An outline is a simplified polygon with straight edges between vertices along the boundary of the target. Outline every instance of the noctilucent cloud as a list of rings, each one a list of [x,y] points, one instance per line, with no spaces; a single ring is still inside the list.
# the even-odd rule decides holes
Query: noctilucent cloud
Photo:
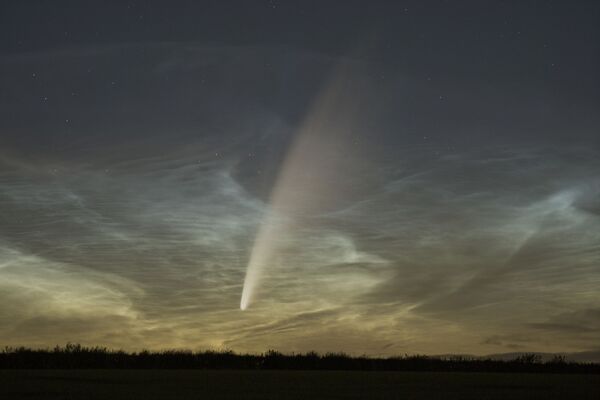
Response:
[[[170,348],[343,352],[370,355],[466,353],[485,354],[525,351],[582,352],[600,358],[600,95],[600,3],[592,1],[513,2],[325,1],[182,2],[176,6],[154,1],[86,5],[70,2],[35,3],[8,1],[0,5],[0,223],[0,344],[48,347],[69,342],[129,349]]]

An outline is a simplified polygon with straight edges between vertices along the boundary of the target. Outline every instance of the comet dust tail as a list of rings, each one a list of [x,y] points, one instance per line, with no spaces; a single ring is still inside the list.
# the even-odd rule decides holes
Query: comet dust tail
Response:
[[[361,125],[357,119],[361,112],[360,106],[369,92],[356,63],[347,61],[335,69],[333,78],[316,98],[294,139],[284,160],[269,199],[269,213],[258,230],[247,267],[240,304],[242,310],[247,309],[255,298],[257,289],[265,276],[265,271],[273,269],[271,265],[278,251],[277,242],[283,240],[312,218],[339,206],[340,200],[350,198],[351,186],[348,177],[354,175],[360,167],[355,161],[358,157],[355,153],[357,149],[351,145],[352,141]],[[286,260],[293,264],[295,260]]]

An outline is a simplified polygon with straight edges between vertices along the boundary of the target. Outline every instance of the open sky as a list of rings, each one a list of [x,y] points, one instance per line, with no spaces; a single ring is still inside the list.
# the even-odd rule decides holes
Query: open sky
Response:
[[[240,351],[343,351],[354,354],[455,353],[485,354],[518,351],[600,352],[600,1],[360,1],[306,0],[186,1],[1,1],[0,6],[0,345],[48,346],[70,342],[124,348],[225,348]]]

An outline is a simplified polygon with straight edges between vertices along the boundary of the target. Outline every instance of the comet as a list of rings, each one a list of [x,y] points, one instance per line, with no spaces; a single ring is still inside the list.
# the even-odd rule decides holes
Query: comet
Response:
[[[299,129],[287,153],[269,199],[269,212],[257,232],[247,266],[240,303],[241,310],[246,310],[253,302],[265,273],[272,265],[274,256],[278,253],[279,247],[277,243],[299,225],[334,207],[338,201],[351,186],[349,180],[356,168],[354,155],[357,146],[355,140],[359,124],[357,118],[363,112],[362,105],[368,92],[368,86],[363,74],[359,74],[359,62],[351,60],[341,63],[335,70],[334,77],[315,99]]]

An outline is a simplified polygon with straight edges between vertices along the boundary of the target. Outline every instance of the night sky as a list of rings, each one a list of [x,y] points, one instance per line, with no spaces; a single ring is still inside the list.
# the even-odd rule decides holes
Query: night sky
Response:
[[[315,1],[5,1],[0,2],[0,345],[48,346],[73,342],[134,350],[145,348],[231,349],[237,351],[342,351],[352,354],[387,355],[410,353],[600,352],[600,1]]]

